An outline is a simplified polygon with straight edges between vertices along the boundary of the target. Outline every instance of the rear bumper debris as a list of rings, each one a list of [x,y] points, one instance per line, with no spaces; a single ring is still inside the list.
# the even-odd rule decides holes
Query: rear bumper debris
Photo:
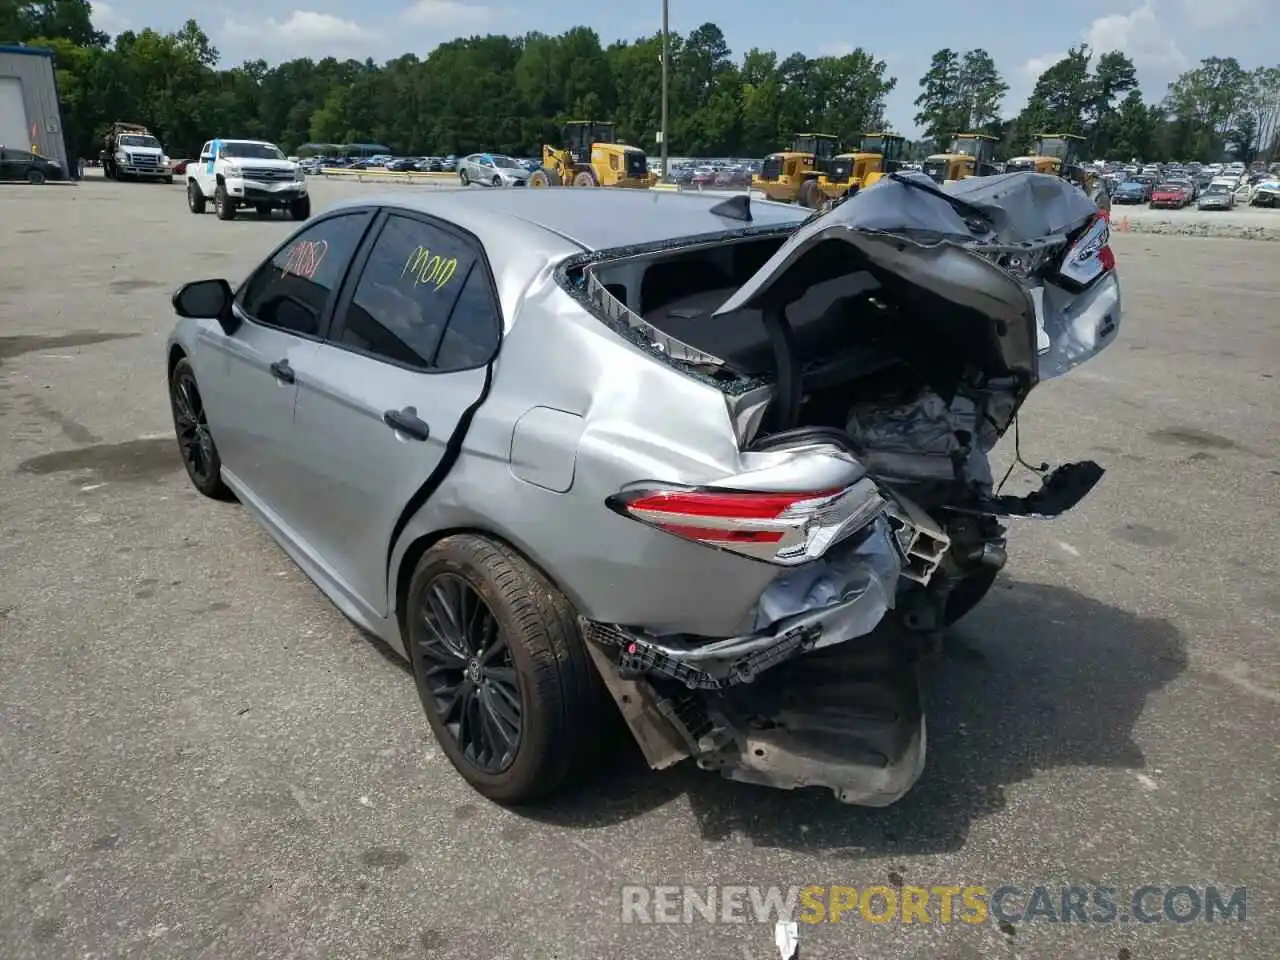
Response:
[[[697,764],[733,780],[783,789],[822,787],[830,789],[840,802],[865,806],[887,806],[904,796],[920,777],[926,757],[926,729],[916,662],[900,647],[877,638],[869,642],[857,641],[803,658],[780,669],[762,690],[740,688],[710,704],[709,713],[715,727],[702,741]]]
[[[580,626],[587,640],[611,653],[620,677],[627,679],[649,676],[672,681],[690,690],[715,691],[754,681],[761,673],[804,653],[871,633],[894,605],[898,581],[906,569],[917,569],[916,547],[924,540],[910,519],[898,516],[877,518],[863,533],[834,549],[823,559],[787,571],[774,580],[758,600],[753,631],[724,639],[677,635],[658,637],[641,629],[583,619]]]

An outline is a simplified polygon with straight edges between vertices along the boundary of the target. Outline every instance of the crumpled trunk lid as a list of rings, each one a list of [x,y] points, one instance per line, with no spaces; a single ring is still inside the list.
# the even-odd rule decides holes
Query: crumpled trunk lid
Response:
[[[1106,297],[1105,318],[1078,305],[1079,298],[1096,299],[1099,291],[1055,287],[1053,270],[1042,272],[1099,213],[1099,207],[1075,185],[1056,176],[1020,172],[965,180],[940,188],[922,174],[894,174],[801,225],[780,249],[712,315],[718,318],[765,307],[772,298],[784,303],[827,277],[813,274],[810,253],[832,241],[848,244],[864,259],[866,268],[881,285],[916,301],[922,312],[937,319],[934,328],[960,338],[957,344],[993,375],[1018,375],[1030,385],[1045,376],[1056,376],[1093,356],[1113,340],[1119,326],[1118,284]],[[1082,312],[1097,329],[1082,337],[1079,327]],[[946,325],[954,317],[954,331]]]

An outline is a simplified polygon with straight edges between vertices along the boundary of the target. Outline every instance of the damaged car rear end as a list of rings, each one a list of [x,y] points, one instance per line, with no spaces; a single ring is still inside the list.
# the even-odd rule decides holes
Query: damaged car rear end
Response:
[[[574,434],[573,499],[594,502],[599,524],[572,530],[540,560],[574,603],[587,650],[652,767],[687,759],[734,779],[784,788],[824,786],[844,802],[883,806],[905,794],[923,770],[926,736],[916,668],[945,628],[979,603],[1005,562],[1008,517],[1053,517],[1079,502],[1103,474],[1095,463],[1068,463],[1044,474],[1040,489],[1025,498],[998,495],[988,457],[1034,386],[1089,359],[1115,339],[1121,319],[1120,290],[1105,217],[1078,188],[1056,177],[1022,174],[965,180],[945,189],[918,175],[898,174],[797,226],[757,225],[747,200],[735,197],[716,208],[724,233],[571,257],[558,266],[549,314],[583,311],[623,344],[613,372],[590,385]],[[557,427],[548,416],[538,442],[554,444]],[[583,327],[575,335],[581,346],[596,338]]]

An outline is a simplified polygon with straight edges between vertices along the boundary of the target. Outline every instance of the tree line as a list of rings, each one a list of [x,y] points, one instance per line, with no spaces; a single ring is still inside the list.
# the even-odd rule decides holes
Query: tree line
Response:
[[[54,49],[69,151],[95,157],[103,130],[115,119],[144,122],[175,156],[188,156],[213,135],[271,139],[289,151],[306,142],[378,142],[406,154],[461,154],[483,149],[535,156],[566,119],[613,119],[621,139],[654,150],[659,127],[662,43],[659,35],[605,45],[589,27],[575,27],[555,37],[544,34],[472,36],[439,45],[424,58],[409,53],[380,65],[371,60],[295,59],[272,67],[261,59],[222,69],[218,51],[194,19],[172,34],[146,29],[110,37],[93,27],[89,0],[0,0],[0,42],[25,42]],[[986,132],[1000,138],[1003,156],[1025,152],[1032,136],[1043,131],[1086,135],[1091,156],[1151,159],[1216,158],[1229,148],[1240,160],[1280,158],[1280,66],[1247,71],[1233,58],[1209,57],[1177,79],[1158,103],[1148,103],[1139,89],[1132,61],[1120,51],[1097,54],[1081,45],[1043,72],[1020,114],[1005,119],[1000,108],[1008,86],[988,52],[939,50],[919,85],[915,122],[926,136],[909,147],[916,156],[944,146],[956,131]],[[857,133],[885,128],[885,99],[898,83],[883,60],[860,48],[841,56],[812,57],[754,49],[735,60],[718,26],[706,23],[686,35],[669,35],[669,148],[672,154],[694,156],[760,156],[786,145],[797,131],[830,132],[850,142]]]

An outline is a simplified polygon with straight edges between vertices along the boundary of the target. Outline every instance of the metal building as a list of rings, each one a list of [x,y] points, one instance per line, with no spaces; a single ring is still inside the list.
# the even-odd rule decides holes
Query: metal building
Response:
[[[61,118],[59,97],[54,70],[53,52],[47,49],[20,45],[0,45],[0,145],[12,149],[37,152],[44,157],[58,161],[72,176],[76,170],[69,165]]]

